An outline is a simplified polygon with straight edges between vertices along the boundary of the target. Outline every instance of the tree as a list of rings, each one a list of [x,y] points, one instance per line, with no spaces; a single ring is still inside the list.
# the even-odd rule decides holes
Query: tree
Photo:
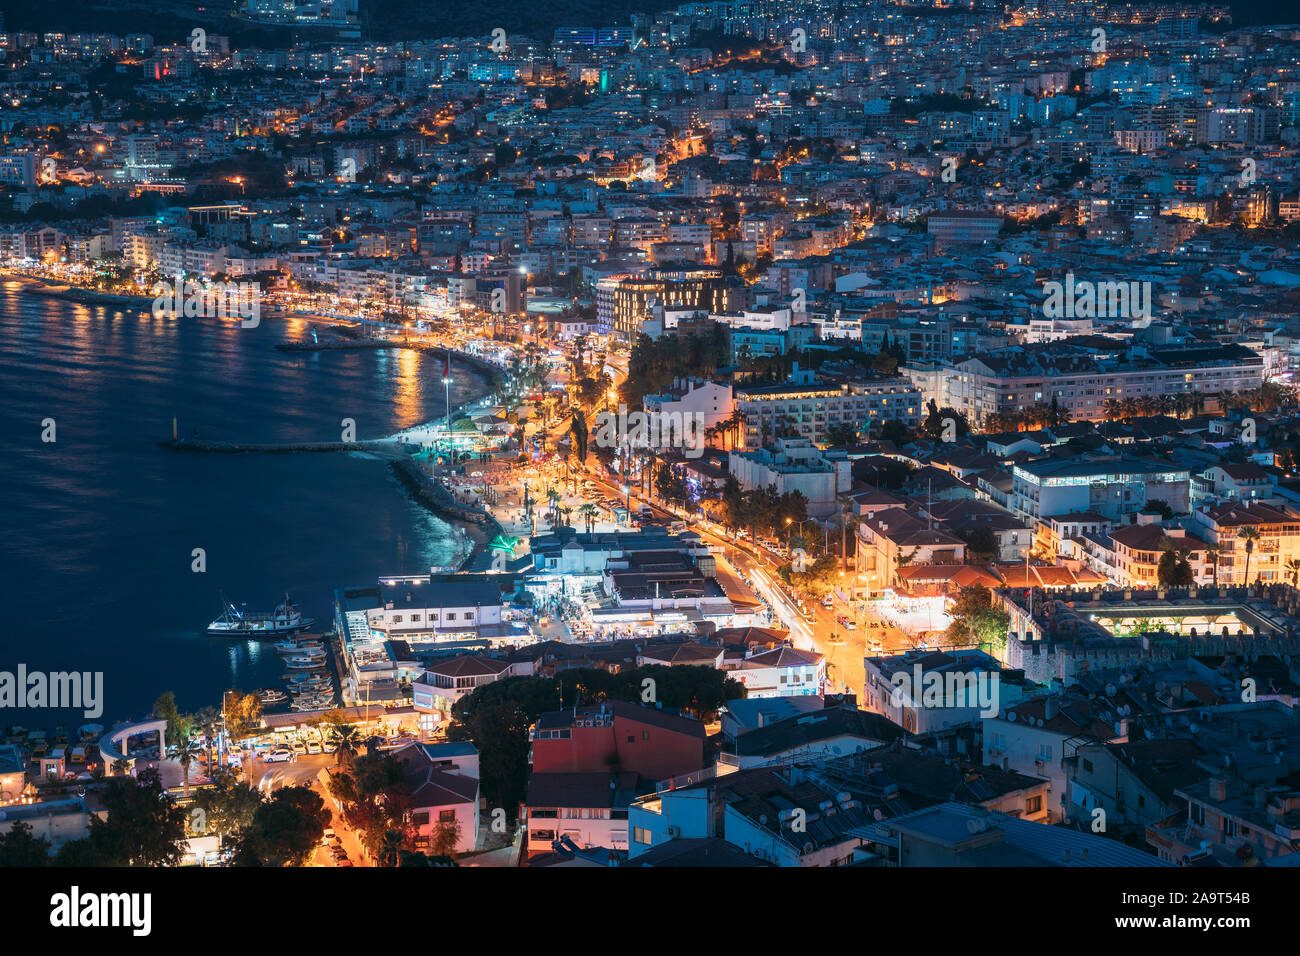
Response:
[[[889,441],[900,447],[912,440],[911,430],[903,422],[897,419],[889,419],[881,427],[881,440]]]
[[[327,741],[336,748],[335,753],[336,765],[351,769],[355,760],[361,741],[360,733],[351,725],[343,724],[335,727],[330,733]]]
[[[998,657],[1004,649],[1009,628],[1010,618],[1006,611],[992,603],[991,593],[988,588],[978,584],[962,587],[953,599],[949,614],[952,620],[947,632],[947,637],[955,642],[973,639],[982,646],[989,646]]]
[[[186,811],[176,805],[163,786],[157,770],[149,767],[136,777],[112,777],[102,792],[102,799],[107,815],[106,819],[91,815],[89,836],[65,844],[56,855],[57,865],[104,866],[175,866],[180,862],[186,842]]]
[[[922,432],[933,441],[945,440],[945,434],[949,420],[955,429],[955,437],[959,440],[966,437],[969,432],[969,424],[964,414],[958,412],[950,406],[939,408],[932,398],[927,405],[927,416],[921,427]]]
[[[380,866],[387,867],[395,867],[399,865],[400,852],[404,849],[410,849],[405,845],[408,841],[407,834],[399,829],[389,829],[384,833],[377,858]]]
[[[574,408],[570,429],[573,439],[573,448],[581,464],[585,465],[587,457],[589,433],[583,410],[579,408]]]
[[[190,769],[195,760],[204,754],[205,746],[193,738],[182,737],[177,744],[177,759],[182,768],[184,792],[185,796],[189,798]]]
[[[43,837],[35,837],[31,825],[21,820],[15,822],[8,832],[0,833],[0,867],[6,868],[17,867],[42,867],[50,864],[50,841]]]
[[[320,795],[308,787],[294,786],[276,790],[271,799],[260,804],[255,811],[251,823],[241,831],[233,858],[236,866],[302,866],[319,844],[325,828],[331,822],[331,815]]]
[[[1157,566],[1157,579],[1159,584],[1164,587],[1186,587],[1194,584],[1194,572],[1187,558],[1187,552],[1176,548],[1171,539],[1164,549]]]
[[[480,777],[483,793],[491,805],[504,808],[510,817],[524,797],[528,769],[529,729],[540,714],[560,707],[554,682],[545,679],[546,686],[532,685],[528,690],[535,690],[554,701],[552,705],[540,710],[514,699],[472,701],[484,687],[453,705],[453,715],[457,719],[448,732],[448,739],[471,739],[480,752]],[[513,678],[486,687],[518,681],[531,681],[533,678]]]
[[[1286,561],[1285,567],[1287,574],[1290,578],[1293,586],[1300,584],[1300,559],[1293,559]]]
[[[956,532],[958,537],[962,538],[967,544],[967,562],[975,564],[991,564],[996,562],[1000,550],[996,533],[988,525],[983,525],[972,530],[961,529]]]
[[[261,725],[261,700],[256,694],[246,694],[233,689],[226,692],[223,698],[222,712],[227,732],[232,737],[237,739],[248,736]]]
[[[180,714],[175,703],[175,696],[173,692],[167,691],[160,695],[155,701],[153,707],[153,715],[159,719],[167,720],[166,738],[173,741],[190,736],[190,719]]]
[[[377,860],[384,854],[386,833],[395,829],[405,834],[409,831],[408,816],[413,804],[413,794],[406,778],[406,767],[390,753],[377,750],[368,742],[366,755],[356,758],[352,772],[334,774],[330,782],[330,791],[343,805],[343,817],[348,826],[357,831],[368,853]]]
[[[262,804],[262,795],[246,782],[238,781],[230,770],[220,769],[211,775],[211,786],[201,789],[195,794],[192,806],[202,811],[206,830],[216,834],[221,842],[252,824],[257,808]]]
[[[823,443],[832,448],[853,445],[857,440],[857,430],[853,425],[845,423],[836,423],[827,428]]]
[[[434,829],[430,845],[431,854],[435,856],[451,857],[455,853],[461,837],[461,826],[459,821],[454,817],[448,820],[440,820]]]
[[[1245,551],[1246,555],[1245,572],[1243,579],[1243,584],[1249,585],[1249,574],[1251,558],[1255,546],[1255,542],[1260,539],[1260,533],[1257,527],[1253,526],[1245,526],[1239,530],[1237,537],[1245,542]]]

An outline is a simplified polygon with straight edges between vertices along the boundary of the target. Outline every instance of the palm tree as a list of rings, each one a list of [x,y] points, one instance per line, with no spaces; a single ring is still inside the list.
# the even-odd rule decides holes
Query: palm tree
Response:
[[[1293,586],[1300,584],[1300,559],[1288,559],[1285,565],[1286,570],[1292,582]]]
[[[193,762],[205,752],[205,746],[193,738],[182,738],[181,742],[177,744],[177,759],[181,766],[183,775],[184,794],[188,799],[189,793],[189,771]]]
[[[206,745],[208,770],[212,767],[213,745],[216,739],[218,726],[220,721],[220,715],[216,708],[205,706],[196,715],[196,723],[203,729]]]
[[[592,533],[595,521],[599,512],[594,504],[589,502],[578,508],[578,513],[584,520],[586,524],[586,529],[588,534]]]
[[[1249,569],[1251,558],[1255,544],[1260,538],[1260,533],[1257,527],[1253,526],[1245,526],[1239,530],[1237,537],[1245,542],[1246,561],[1245,566],[1245,574],[1243,580],[1243,584],[1249,585]]]
[[[1205,556],[1207,561],[1211,563],[1213,578],[1213,585],[1217,588],[1217,578],[1219,562],[1221,551],[1217,546],[1210,546],[1205,549]]]
[[[383,835],[378,854],[378,861],[381,866],[390,867],[397,867],[399,853],[406,841],[405,835],[401,830],[389,829]]]
[[[329,741],[336,749],[336,764],[350,769],[353,765],[362,739],[360,734],[354,726],[343,724],[335,727],[330,734]]]
[[[915,554],[915,549],[905,554],[900,551],[896,557],[896,570],[895,568],[896,580],[902,580],[898,573],[903,568],[911,564]]]

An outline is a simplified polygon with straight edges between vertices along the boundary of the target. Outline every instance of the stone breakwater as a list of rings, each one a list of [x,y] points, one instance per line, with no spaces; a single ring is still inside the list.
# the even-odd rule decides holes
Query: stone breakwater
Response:
[[[417,462],[407,458],[390,462],[391,467],[416,500],[440,516],[466,524],[474,537],[484,543],[497,535],[504,533],[502,527],[492,515],[482,509],[459,502],[440,481],[423,470]]]

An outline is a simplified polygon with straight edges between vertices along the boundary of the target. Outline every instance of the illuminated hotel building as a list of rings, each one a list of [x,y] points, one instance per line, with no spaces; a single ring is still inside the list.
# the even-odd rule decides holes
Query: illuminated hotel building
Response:
[[[886,377],[853,384],[837,385],[833,384],[781,385],[736,389],[734,393],[737,408],[745,422],[744,448],[762,447],[777,436],[794,433],[818,444],[826,441],[828,430],[836,426],[850,426],[860,433],[879,427],[885,421],[893,419],[912,427],[920,424],[923,412],[921,391],[904,377]]]
[[[656,270],[642,274],[609,277],[598,283],[597,294],[598,322],[611,330],[618,341],[633,342],[652,303],[680,309],[696,309],[712,313],[728,312],[729,289],[720,269],[694,268],[680,271]]]

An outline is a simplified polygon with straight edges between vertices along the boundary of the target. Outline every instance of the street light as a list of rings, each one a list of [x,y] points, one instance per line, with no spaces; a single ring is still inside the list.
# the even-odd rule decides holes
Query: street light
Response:
[[[788,517],[784,520],[787,527],[787,554],[789,553],[792,541],[792,527],[795,523],[792,518]],[[806,520],[797,522],[802,537],[802,526]]]
[[[448,447],[451,448],[452,442],[450,415],[450,404],[449,391],[452,380],[451,374],[446,374],[442,377],[441,382],[444,388],[446,408],[446,426]]]

